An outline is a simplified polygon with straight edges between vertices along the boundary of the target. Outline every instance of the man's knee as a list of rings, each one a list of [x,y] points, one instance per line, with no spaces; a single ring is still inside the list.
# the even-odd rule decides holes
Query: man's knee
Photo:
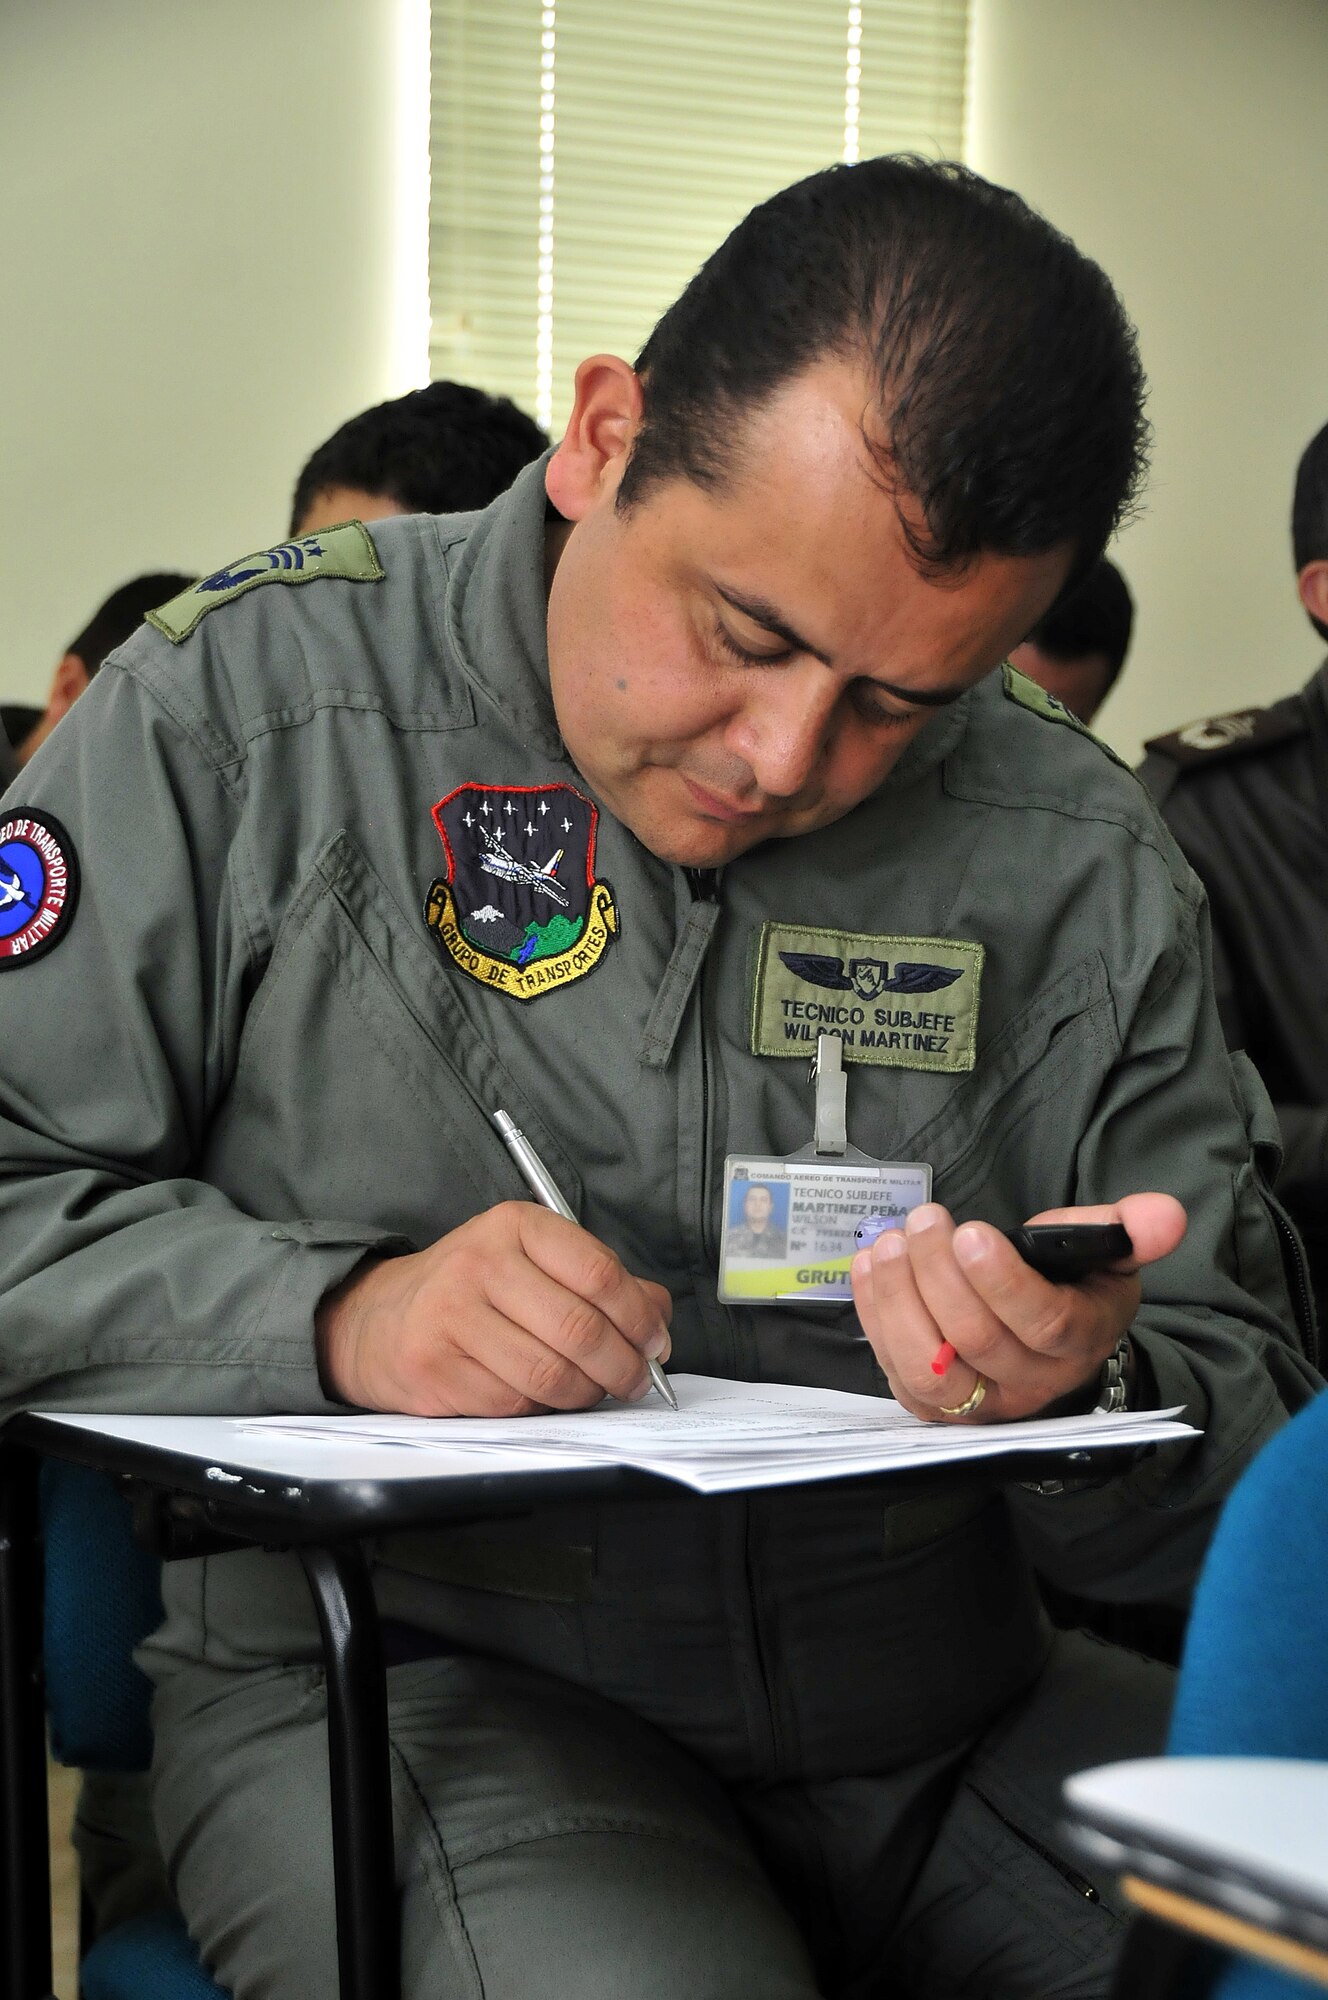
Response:
[[[1038,1683],[987,1732],[966,1765],[932,1850],[912,1893],[898,1936],[897,1966],[935,2000],[1098,2000],[1108,1992],[1126,1913],[1114,1877],[1088,1868],[1063,1834],[1061,1789],[1065,1776],[1085,1766],[1159,1752],[1163,1748],[1174,1683],[1172,1670],[1082,1634],[1060,1634]]]
[[[403,1990],[409,2000],[539,2000],[572,1991],[589,2000],[724,2000],[815,2000],[816,1988],[802,1940],[782,1910],[720,1787],[684,1751],[615,1705],[545,1677],[489,1663],[438,1659],[395,1669],[389,1674],[389,1710],[403,1945]],[[159,1754],[153,1797],[172,1877],[187,1922],[208,1964],[240,2000],[321,2000],[337,1986],[322,1676],[310,1669],[238,1676],[197,1669],[166,1683],[158,1699]]]

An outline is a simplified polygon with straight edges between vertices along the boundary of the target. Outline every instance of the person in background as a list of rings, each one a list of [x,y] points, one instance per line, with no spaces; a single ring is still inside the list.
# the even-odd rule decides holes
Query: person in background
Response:
[[[1011,663],[1055,697],[1083,723],[1090,724],[1120,675],[1130,643],[1134,616],[1133,600],[1121,572],[1107,557],[1101,557],[1073,590],[1060,598],[1011,656]]]
[[[1248,707],[1204,719],[1148,741],[1140,773],[1174,836],[1209,892],[1216,994],[1229,1047],[1245,1049],[1261,1072],[1277,1113],[1283,1157],[1277,1191],[1303,1235],[1320,1312],[1328,1302],[1328,665],[1326,659],[1300,691],[1267,707]],[[1300,601],[1319,639],[1328,640],[1328,431],[1326,424],[1309,443],[1298,465],[1292,512],[1293,558]]]
[[[179,572],[156,572],[139,575],[120,586],[103,602],[79,634],[69,644],[56,667],[45,708],[16,704],[0,705],[0,718],[4,739],[0,746],[0,770],[7,785],[92,681],[108,654],[130,637],[150,610],[191,585],[194,579]]]
[[[290,535],[309,534],[353,518],[370,521],[397,514],[466,512],[481,509],[506,490],[521,469],[547,449],[550,440],[541,428],[511,401],[464,384],[443,380],[377,405],[349,419],[311,455],[298,477],[293,500]]]

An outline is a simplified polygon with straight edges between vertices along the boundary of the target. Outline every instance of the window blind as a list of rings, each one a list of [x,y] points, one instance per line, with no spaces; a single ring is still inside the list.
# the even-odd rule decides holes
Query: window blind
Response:
[[[713,248],[753,204],[792,180],[841,158],[899,150],[958,157],[963,147],[969,0],[464,0],[433,0],[430,225],[431,371],[507,394],[557,431],[569,411],[575,367],[587,354],[607,349],[633,359],[656,320]]]

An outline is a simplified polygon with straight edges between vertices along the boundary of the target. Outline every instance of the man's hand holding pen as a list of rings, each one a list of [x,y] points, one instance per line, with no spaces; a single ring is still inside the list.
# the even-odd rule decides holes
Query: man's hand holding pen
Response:
[[[927,1421],[1006,1421],[1036,1416],[1094,1383],[1136,1315],[1141,1295],[1136,1270],[1174,1251],[1184,1235],[1187,1220],[1181,1204],[1167,1194],[1131,1194],[1112,1206],[1047,1211],[1032,1222],[1123,1223],[1134,1247],[1134,1257],[1073,1284],[1056,1284],[1029,1268],[1000,1230],[979,1221],[957,1226],[945,1208],[931,1202],[913,1211],[904,1229],[887,1232],[853,1261],[853,1286],[860,1322],[899,1403]],[[946,1342],[954,1352],[939,1373],[934,1364]]]
[[[574,1222],[527,1201],[509,1201],[478,1215],[421,1252],[359,1265],[320,1305],[316,1322],[320,1368],[328,1394],[359,1407],[419,1415],[511,1416],[590,1407],[607,1395],[635,1401],[652,1388],[645,1360],[668,1356],[671,1298],[662,1286],[629,1274],[615,1253]]]

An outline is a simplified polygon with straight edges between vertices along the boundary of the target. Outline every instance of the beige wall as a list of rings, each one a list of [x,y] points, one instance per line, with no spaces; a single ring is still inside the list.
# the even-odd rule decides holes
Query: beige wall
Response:
[[[108,589],[138,568],[214,565],[284,531],[290,485],[302,457],[348,412],[397,389],[390,322],[394,15],[402,0],[0,0],[0,698],[37,698],[64,643]],[[1119,553],[1139,599],[1139,634],[1126,681],[1104,715],[1105,733],[1130,755],[1144,734],[1208,710],[1289,690],[1314,666],[1317,645],[1292,599],[1286,525],[1292,467],[1304,440],[1328,415],[1328,0],[975,0],[974,163],[1021,189],[1106,264],[1136,317],[1153,386],[1157,466],[1144,519],[1125,533]]]
[[[401,387],[390,379],[389,289],[393,48],[386,0],[0,0],[0,699],[37,699],[64,645],[111,587],[141,569],[210,567],[285,534],[291,486],[302,459],[346,414]]]
[[[1328,12],[1327,0],[976,0],[970,158],[979,169],[1017,188],[1096,256],[1116,281],[1139,327],[1156,431],[1155,468],[1144,517],[1122,534],[1117,553],[1137,597],[1136,645],[1123,682],[1101,717],[1103,734],[1131,757],[1144,736],[1215,709],[1274,698],[1300,684],[1324,652],[1294,600],[1288,528],[1292,476],[1301,448],[1328,417]]]

